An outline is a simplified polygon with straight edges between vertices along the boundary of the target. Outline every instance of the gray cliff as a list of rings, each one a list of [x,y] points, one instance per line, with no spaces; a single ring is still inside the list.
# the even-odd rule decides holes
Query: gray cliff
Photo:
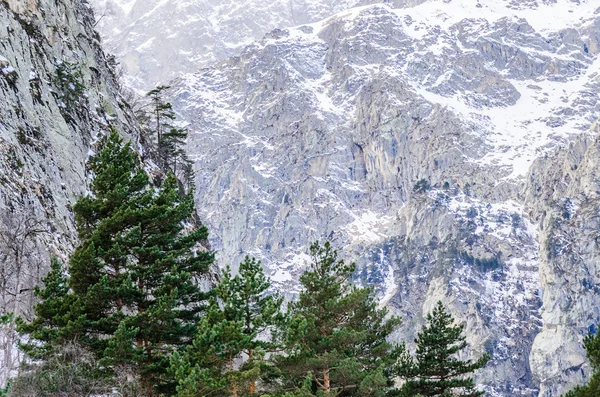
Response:
[[[600,14],[592,2],[529,3],[480,1],[481,5],[459,0],[449,2],[433,1],[397,9],[384,4],[355,8],[321,22],[275,30],[230,59],[174,82],[175,108],[190,125],[189,154],[195,160],[197,206],[212,233],[212,243],[222,263],[236,264],[246,253],[262,259],[277,288],[294,296],[298,276],[307,262],[306,248],[312,240],[329,238],[360,265],[356,282],[377,286],[383,303],[405,319],[401,337],[410,340],[426,314],[440,298],[465,325],[473,352],[491,351],[493,361],[478,375],[490,396],[556,396],[588,377],[589,370],[581,344],[582,337],[600,321],[598,303],[597,190],[595,147],[600,38]]]
[[[90,0],[98,16],[98,28],[105,38],[105,49],[117,55],[121,63],[124,79],[129,87],[136,90],[147,91],[185,73],[190,73],[237,54],[247,45],[261,38],[272,29],[318,21],[358,4],[359,0],[290,0],[270,2],[259,0]],[[363,0],[364,4],[379,1]]]
[[[17,316],[30,317],[33,300],[32,289],[49,268],[49,256],[57,256],[63,259],[72,249],[76,237],[71,209],[76,198],[86,192],[87,176],[85,164],[99,135],[113,125],[125,133],[133,133],[128,107],[121,97],[110,61],[103,53],[99,36],[93,29],[94,19],[86,1],[68,0],[57,2],[50,0],[1,0],[0,5],[0,280],[0,315],[11,311]],[[20,360],[14,344],[15,334],[12,326],[0,328],[0,386],[12,374]]]

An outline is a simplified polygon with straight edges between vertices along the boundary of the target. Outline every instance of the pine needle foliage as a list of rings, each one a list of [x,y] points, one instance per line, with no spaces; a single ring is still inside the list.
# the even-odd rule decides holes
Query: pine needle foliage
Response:
[[[156,135],[156,151],[158,163],[162,168],[171,170],[174,174],[178,175],[182,174],[186,179],[190,177],[185,175],[189,172],[191,163],[187,157],[184,149],[187,136],[187,131],[183,128],[177,128],[175,125],[176,116],[171,103],[165,99],[165,92],[171,86],[159,86],[145,94],[150,100],[151,112],[143,118],[150,121],[149,129]]]
[[[266,354],[275,348],[274,344],[268,340],[268,332],[284,320],[280,310],[282,298],[276,294],[269,294],[270,281],[264,274],[261,263],[253,258],[246,257],[240,265],[238,274],[233,276],[229,266],[224,270],[220,284],[215,289],[215,294],[207,314],[201,321],[197,335],[191,347],[182,355],[174,355],[171,361],[171,368],[179,382],[178,397],[196,396],[199,389],[207,395],[238,396],[254,395],[259,393],[257,382],[273,373],[274,369],[265,359]]]
[[[302,289],[298,300],[289,305],[289,320],[281,335],[283,342],[285,355],[279,356],[276,361],[282,373],[281,390],[284,396],[320,397],[347,396],[383,396],[391,384],[391,380],[386,374],[386,370],[394,360],[393,347],[388,341],[388,337],[400,324],[400,318],[388,318],[386,310],[379,308],[372,288],[360,288],[349,282],[356,269],[355,263],[347,264],[338,258],[337,253],[327,241],[323,246],[315,242],[310,249],[312,259],[310,267],[300,278]]]
[[[453,396],[476,397],[484,395],[484,392],[476,390],[473,378],[467,375],[485,366],[489,359],[489,355],[485,354],[476,361],[458,359],[457,354],[466,348],[467,344],[463,333],[464,325],[453,325],[454,321],[451,315],[447,313],[441,301],[427,317],[427,323],[418,334],[415,340],[417,347],[415,357],[410,354],[403,345],[399,349],[400,358],[393,371],[398,376],[405,381],[401,389],[391,394],[405,397],[420,396]]]
[[[36,317],[31,324],[22,324],[21,330],[31,338],[30,352],[43,351],[49,343],[58,343],[68,337],[76,338],[93,352],[106,368],[129,367],[136,371],[148,396],[156,392],[174,390],[174,385],[165,378],[170,355],[190,343],[197,331],[197,325],[206,306],[207,293],[201,291],[198,282],[206,276],[213,261],[213,254],[202,248],[201,243],[207,239],[206,227],[193,227],[194,202],[192,196],[181,194],[174,176],[167,176],[159,186],[152,185],[135,152],[113,131],[105,140],[100,151],[90,159],[89,167],[94,176],[89,195],[80,199],[73,208],[80,242],[70,259],[69,278],[65,279],[57,265],[45,280],[45,289],[37,291],[41,301],[36,308]]]
[[[34,308],[34,318],[29,324],[21,318],[17,318],[17,331],[21,334],[29,335],[29,343],[21,343],[20,348],[30,357],[37,360],[46,360],[51,353],[55,352],[58,346],[76,339],[81,333],[85,320],[81,303],[77,296],[69,292],[68,282],[65,273],[63,264],[54,257],[51,261],[51,270],[42,280],[43,288],[37,285],[34,290],[34,296],[40,300]]]

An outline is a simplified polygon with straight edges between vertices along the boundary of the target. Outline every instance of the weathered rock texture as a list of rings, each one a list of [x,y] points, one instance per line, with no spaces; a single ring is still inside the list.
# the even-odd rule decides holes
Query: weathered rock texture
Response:
[[[589,375],[580,339],[600,321],[598,247],[599,144],[597,123],[600,62],[600,14],[596,0],[395,0],[342,12],[322,22],[306,24],[354,5],[354,1],[227,2],[168,0],[98,1],[101,15],[105,4],[117,12],[100,20],[110,49],[120,54],[130,86],[139,90],[217,61],[223,62],[177,81],[173,90],[176,109],[190,124],[189,154],[195,161],[198,206],[212,233],[212,242],[222,262],[235,264],[246,254],[260,256],[278,288],[293,296],[310,241],[329,237],[360,265],[357,283],[377,285],[383,303],[406,319],[400,337],[410,339],[436,301],[442,299],[466,326],[473,352],[491,351],[493,362],[478,376],[491,396],[557,396]],[[129,117],[83,1],[1,1],[0,8],[0,91],[4,105],[0,107],[0,214],[4,219],[0,263],[20,263],[16,268],[3,266],[3,309],[26,315],[31,303],[30,290],[44,270],[49,255],[68,252],[75,236],[68,204],[85,191],[85,160],[97,134],[111,122],[126,129]],[[261,42],[242,47],[270,30]],[[2,356],[10,369],[11,353]],[[11,346],[10,329],[4,343]]]
[[[237,263],[246,253],[261,257],[278,288],[293,293],[305,262],[307,245],[315,239],[330,238],[361,266],[356,282],[378,286],[383,302],[406,319],[402,337],[410,339],[427,311],[441,298],[466,325],[473,352],[492,351],[492,362],[479,376],[491,396],[557,396],[589,375],[580,339],[598,322],[597,181],[596,120],[598,113],[600,18],[595,2],[452,1],[415,2],[414,8],[394,9],[385,4],[356,8],[319,23],[272,31],[261,42],[248,46],[239,55],[176,82],[173,93],[177,110],[190,124],[189,152],[195,161],[198,206],[209,227],[222,263]]]
[[[85,1],[79,0],[1,0],[0,6],[0,313],[12,312],[17,316],[29,317],[32,304],[32,289],[49,267],[49,255],[64,256],[72,247],[76,236],[70,209],[76,198],[86,192],[86,162],[97,136],[111,125],[126,133],[131,129],[127,106],[120,97],[116,80],[101,48],[99,35],[93,30],[94,19]],[[0,331],[0,384],[4,384],[18,360],[13,344],[13,329],[9,327]]]
[[[239,53],[245,46],[262,37],[273,29],[317,21],[356,5],[359,0],[292,0],[278,1],[244,0],[92,0],[91,3],[99,16],[98,28],[105,38],[105,46],[108,51],[118,55],[127,85],[138,90],[147,91],[185,73],[190,73]],[[365,4],[379,1],[365,0]]]

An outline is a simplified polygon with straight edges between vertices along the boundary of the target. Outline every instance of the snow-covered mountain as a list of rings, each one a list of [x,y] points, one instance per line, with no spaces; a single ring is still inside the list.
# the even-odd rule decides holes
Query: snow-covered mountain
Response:
[[[262,37],[272,29],[287,26],[293,26],[319,20],[354,6],[358,0],[289,0],[268,2],[257,0],[91,0],[99,20],[98,27],[105,38],[105,48],[118,56],[122,64],[125,78],[129,86],[146,92],[159,83],[164,83],[184,73],[194,72],[240,52],[243,47]]]
[[[436,300],[441,298],[465,321],[474,350],[492,350],[493,361],[482,376],[491,396],[556,396],[588,374],[580,339],[600,318],[591,308],[598,308],[598,249],[588,238],[600,226],[587,215],[597,209],[598,181],[593,177],[598,161],[589,151],[596,147],[599,76],[600,17],[595,2],[533,4],[457,1],[433,1],[401,10],[382,5],[355,8],[317,23],[276,30],[227,61],[176,82],[176,107],[192,129],[189,151],[196,161],[198,205],[213,234],[213,243],[223,261],[237,262],[246,252],[261,257],[281,290],[293,291],[310,240],[331,237],[351,256],[360,258],[361,282],[379,285],[383,300],[406,320],[405,334],[410,335]],[[568,146],[574,158],[564,158]]]
[[[595,0],[443,0],[386,2],[351,8],[354,2],[307,1],[303,2],[201,2],[140,0],[116,3],[118,12],[101,20],[108,47],[120,54],[130,85],[139,90],[191,70],[199,71],[176,80],[172,92],[177,111],[190,125],[189,155],[195,160],[198,208],[212,233],[212,243],[222,263],[236,263],[247,253],[261,258],[278,289],[293,293],[311,240],[330,238],[360,265],[357,283],[378,285],[382,302],[404,318],[403,338],[410,338],[437,300],[441,298],[466,325],[473,351],[491,350],[493,360],[479,377],[491,396],[556,396],[587,377],[589,370],[581,344],[582,337],[600,322],[600,251],[597,243],[600,203],[598,124],[600,77],[600,4]]]

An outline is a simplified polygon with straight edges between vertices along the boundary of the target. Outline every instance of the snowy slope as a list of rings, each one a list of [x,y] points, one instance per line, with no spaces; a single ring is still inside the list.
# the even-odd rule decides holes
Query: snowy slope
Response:
[[[133,88],[147,91],[159,83],[165,83],[183,73],[194,72],[213,63],[237,54],[244,47],[273,29],[297,25],[321,19],[355,5],[357,0],[293,0],[269,2],[252,0],[91,0],[96,12],[100,18],[98,27],[105,38],[105,48],[118,56],[123,66],[127,85]]]
[[[198,205],[222,264],[235,264],[247,253],[262,259],[277,288],[292,294],[297,290],[297,277],[306,264],[308,243],[328,237],[359,263],[358,283],[376,285],[383,303],[405,318],[403,337],[409,339],[438,299],[442,299],[466,325],[473,351],[489,350],[494,360],[479,376],[490,396],[557,396],[590,374],[580,339],[600,321],[600,297],[600,253],[594,242],[599,225],[600,199],[598,126],[600,78],[600,3],[596,0],[510,0],[276,1],[94,0],[101,14],[109,10],[99,23],[108,48],[120,56],[128,86],[141,91],[191,71],[173,84],[176,109],[190,125],[189,155],[195,160]],[[414,190],[420,179],[432,186],[427,192]]]
[[[581,263],[569,263],[573,270],[565,271],[562,261],[549,256],[547,239],[566,241],[565,234],[575,239],[566,246],[584,244],[574,217],[556,228],[574,228],[553,238],[547,222],[561,213],[557,205],[568,196],[585,201],[597,187],[571,184],[557,195],[561,172],[576,172],[589,176],[595,168],[592,164],[555,169],[555,156],[571,146],[581,151],[570,156],[581,160],[597,133],[600,33],[600,15],[596,1],[513,2],[452,0],[423,2],[411,8],[394,8],[387,5],[359,6],[318,22],[274,31],[226,61],[175,82],[175,107],[190,124],[189,152],[196,162],[197,202],[223,263],[237,263],[246,252],[261,257],[279,288],[293,293],[297,276],[306,262],[306,247],[313,239],[329,237],[360,263],[359,282],[378,285],[383,302],[405,318],[405,333],[410,336],[437,299],[443,299],[466,324],[474,350],[492,350],[493,362],[480,376],[491,396],[556,396],[588,374],[580,338],[600,317],[581,308],[553,304],[566,298],[600,303],[594,289],[581,289]],[[423,178],[433,187],[425,194],[413,188]],[[595,261],[600,254],[592,250],[586,258]]]

